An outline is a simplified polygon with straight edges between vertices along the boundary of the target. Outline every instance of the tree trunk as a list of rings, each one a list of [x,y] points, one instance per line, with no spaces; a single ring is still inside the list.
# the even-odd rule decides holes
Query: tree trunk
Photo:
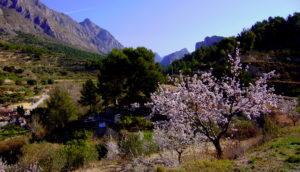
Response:
[[[220,140],[218,139],[219,140],[215,140],[213,143],[215,147],[217,155],[217,159],[218,157],[220,159],[222,156],[222,149],[220,145]]]
[[[181,158],[183,151],[177,151],[178,155],[178,161],[180,165],[181,163]]]

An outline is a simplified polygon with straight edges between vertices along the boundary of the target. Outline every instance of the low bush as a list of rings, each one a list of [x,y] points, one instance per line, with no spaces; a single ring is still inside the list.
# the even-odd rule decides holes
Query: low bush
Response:
[[[22,127],[21,127],[18,125],[9,125],[11,124],[7,125],[1,128],[3,129],[0,133],[0,141],[16,136],[23,135],[29,131]]]
[[[35,144],[30,144],[25,146],[22,148],[22,152],[23,156],[22,155],[19,162],[21,166],[25,168],[34,164],[38,165],[44,171],[50,171],[48,172],[55,171],[61,171],[65,166],[67,161],[66,160],[66,156],[62,150],[58,145],[54,145],[49,143],[43,143],[37,144],[39,143],[33,143]]]
[[[95,145],[95,146],[98,153],[99,159],[100,160],[105,157],[108,151],[106,147],[106,144],[103,142],[101,142]]]
[[[73,169],[81,167],[88,164],[88,163],[93,162],[98,160],[98,153],[96,148],[92,145],[86,141],[84,140],[78,139],[80,140],[74,140],[67,142],[67,143],[64,147],[64,151],[66,155],[67,161],[67,169]]]
[[[54,84],[54,80],[52,79],[48,79],[48,84]]]
[[[204,171],[217,172],[234,171],[234,163],[233,161],[225,160],[214,160],[210,161],[206,160],[196,160],[194,161],[189,162],[185,164],[184,163],[183,170],[180,171]]]
[[[264,124],[262,130],[263,130],[263,134],[265,138],[277,136],[279,133],[280,132],[278,124],[277,124],[275,119],[272,119],[272,116],[266,115],[264,115]]]
[[[17,85],[23,85],[23,84],[22,80],[16,80],[15,83]]]
[[[4,83],[4,81],[1,77],[0,79],[0,85],[3,85]]]
[[[293,163],[300,163],[300,156],[296,156],[292,155],[294,156],[289,156],[287,160],[286,161],[286,162]]]
[[[74,131],[73,134],[73,139],[90,140],[91,140],[93,135],[94,134],[90,131],[86,130],[77,130],[79,131]]]
[[[125,117],[121,117],[118,121],[118,124],[124,128],[122,129],[132,130],[136,130],[136,131],[140,130],[144,130],[151,129],[152,125],[152,122],[150,120],[146,120],[144,117],[134,116],[123,116]]]
[[[234,130],[229,130],[227,134],[228,137],[231,137],[240,140],[244,140],[253,137],[257,136],[258,132],[259,132],[258,127],[255,126],[252,121],[244,120],[237,120],[234,124],[233,126]]]
[[[36,85],[37,83],[37,81],[33,79],[29,79],[28,81],[27,79],[27,84],[33,86],[31,85]]]
[[[27,144],[28,142],[28,137],[24,136],[20,136],[16,137],[9,139],[0,142],[0,157],[1,157],[9,164],[13,164],[17,162],[18,158],[21,154],[21,148]]]
[[[152,139],[152,135],[146,134],[146,138],[145,135],[141,132],[137,133],[139,134],[130,134],[126,137],[123,137],[123,138],[120,143],[120,147],[122,152],[125,156],[132,157],[136,157],[142,155],[148,155],[150,154],[158,151],[158,146],[154,143]]]

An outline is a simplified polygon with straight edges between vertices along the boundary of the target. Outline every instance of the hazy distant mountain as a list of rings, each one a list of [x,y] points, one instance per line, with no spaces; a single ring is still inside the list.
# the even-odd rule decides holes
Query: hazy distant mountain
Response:
[[[197,42],[195,47],[195,51],[196,50],[202,47],[202,46],[206,47],[214,45],[216,42],[220,42],[224,37],[218,36],[214,36],[210,37],[206,37],[204,41],[201,42]]]
[[[155,54],[155,62],[159,62],[159,64],[162,60],[162,57],[157,53],[153,53]]]
[[[190,52],[185,48],[181,50],[168,55],[164,57],[162,61],[160,62],[162,66],[166,66],[171,64],[174,60],[183,58],[185,54],[187,54]]]
[[[93,23],[88,19],[87,19],[80,23],[78,23],[68,16],[50,9],[38,0],[0,0],[0,29],[4,29],[5,31],[13,34],[13,31],[21,31],[26,33],[30,33],[40,37],[50,37],[60,41],[65,42],[76,47],[86,50],[103,53],[109,53],[113,48],[117,48],[122,49],[123,47],[109,32],[101,28]]]

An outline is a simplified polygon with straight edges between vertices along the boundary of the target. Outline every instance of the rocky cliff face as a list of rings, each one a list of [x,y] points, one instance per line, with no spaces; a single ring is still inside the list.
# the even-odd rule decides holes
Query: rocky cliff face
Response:
[[[195,46],[195,50],[200,49],[203,45],[204,47],[213,46],[216,42],[220,42],[224,37],[217,36],[213,36],[211,37],[206,37],[204,41],[200,42],[197,42]]]
[[[109,32],[101,28],[87,19],[80,23],[78,23],[65,14],[56,12],[56,11],[50,9],[38,0],[0,0],[0,27],[8,32],[12,33],[14,31],[20,31],[33,34],[39,36],[47,36],[64,42],[82,49],[103,53],[107,54],[114,48],[122,49],[123,47]]]
[[[168,55],[164,57],[162,61],[160,62],[162,66],[166,66],[171,64],[174,60],[183,58],[185,54],[187,54],[190,52],[185,48],[181,50]]]

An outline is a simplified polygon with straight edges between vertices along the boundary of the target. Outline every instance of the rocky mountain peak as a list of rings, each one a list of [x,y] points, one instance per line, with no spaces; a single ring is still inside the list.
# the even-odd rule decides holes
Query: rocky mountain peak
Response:
[[[19,31],[36,35],[41,35],[48,36],[67,43],[74,46],[85,50],[103,53],[107,54],[114,48],[122,49],[123,47],[109,32],[101,28],[95,24],[89,19],[85,19],[82,23],[78,23],[68,16],[62,13],[57,12],[48,8],[48,7],[38,0],[0,0],[0,29],[4,29],[8,32]]]
[[[180,50],[170,54],[164,57],[162,61],[160,62],[162,66],[165,66],[169,65],[175,60],[183,58],[185,54],[187,54],[190,52],[185,48],[184,48]]]
[[[218,36],[212,36],[210,37],[205,37],[204,41],[200,42],[197,42],[195,46],[195,50],[199,49],[203,46],[206,47],[213,46],[216,42],[220,42],[224,37]]]

